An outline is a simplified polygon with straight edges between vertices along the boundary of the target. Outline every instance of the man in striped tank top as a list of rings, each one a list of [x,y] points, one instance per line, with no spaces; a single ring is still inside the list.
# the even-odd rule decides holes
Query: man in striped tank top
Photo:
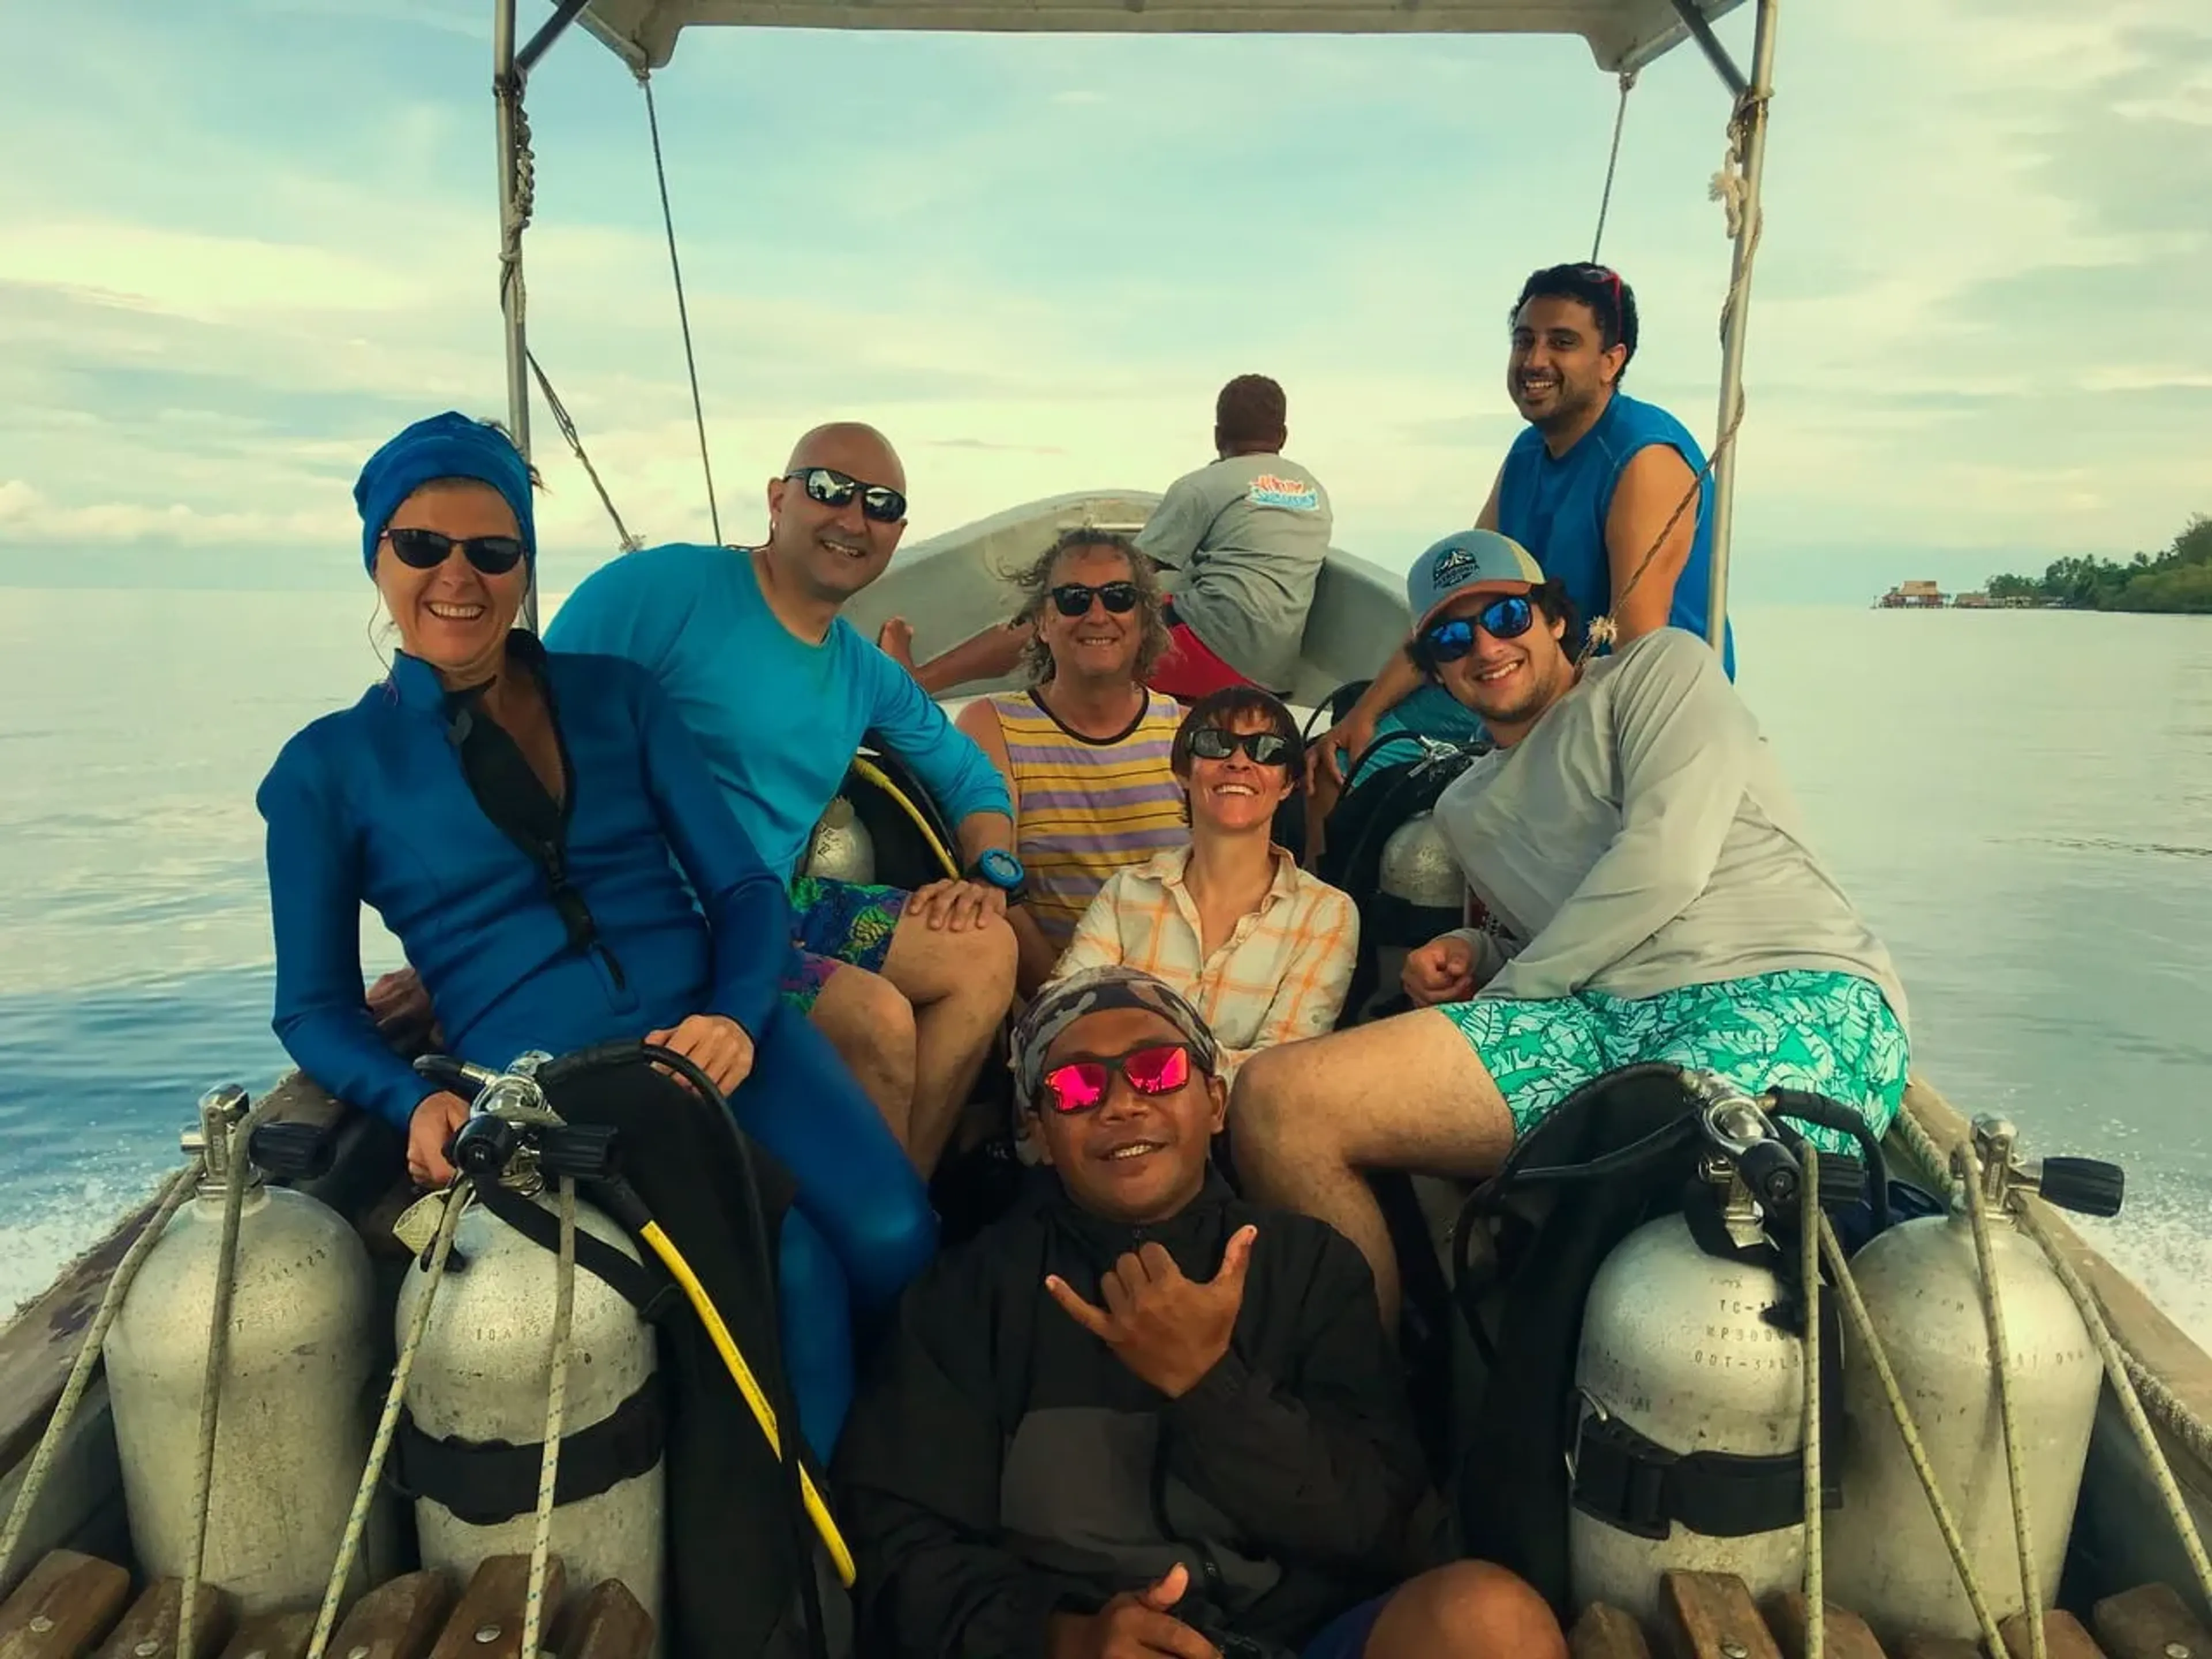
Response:
[[[1024,691],[981,697],[963,710],[957,723],[1004,774],[1013,801],[1016,853],[1027,872],[1024,896],[1006,912],[1019,944],[1017,989],[1027,997],[1048,978],[1089,904],[1109,875],[1188,840],[1188,829],[1170,756],[1182,711],[1174,697],[1150,690],[1144,679],[1169,645],[1163,597],[1150,566],[1127,538],[1101,530],[1068,530],[1019,579],[1038,621],[1026,658],[1031,684]]]

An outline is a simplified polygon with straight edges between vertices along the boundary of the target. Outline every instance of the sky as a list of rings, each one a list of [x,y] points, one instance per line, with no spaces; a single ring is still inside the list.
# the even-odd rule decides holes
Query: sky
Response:
[[[1589,253],[1617,95],[1580,39],[964,36],[697,29],[654,79],[725,540],[760,532],[764,484],[806,425],[849,416],[882,425],[906,459],[915,540],[1063,489],[1155,489],[1209,458],[1212,392],[1235,373],[1273,374],[1291,397],[1291,454],[1328,484],[1342,548],[1394,567],[1474,515],[1519,423],[1503,392],[1507,309],[1528,270]],[[442,408],[503,413],[488,0],[83,0],[0,14],[0,585],[291,587],[360,581],[350,483],[365,455],[404,422]],[[2212,15],[2200,0],[1783,0],[1739,469],[1735,585],[1746,599],[1857,602],[1917,575],[1958,586],[2067,554],[2160,549],[2212,495]],[[537,212],[526,246],[532,341],[631,529],[653,542],[711,534],[641,91],[616,57],[575,30],[532,78]],[[1729,244],[1707,182],[1723,158],[1727,96],[1699,53],[1684,46],[1644,70],[1633,93],[1602,252],[1637,289],[1644,334],[1627,386],[1713,433]],[[562,589],[616,550],[612,530],[542,404],[532,418],[550,493],[538,511],[545,582]],[[1747,64],[1749,6],[1719,27]]]

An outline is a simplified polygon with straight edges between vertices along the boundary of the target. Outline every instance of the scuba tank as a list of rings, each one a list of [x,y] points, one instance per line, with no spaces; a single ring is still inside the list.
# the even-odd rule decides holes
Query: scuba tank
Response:
[[[1429,809],[1413,813],[1387,837],[1378,860],[1377,890],[1418,909],[1447,912],[1458,910],[1464,900],[1466,881]]]
[[[814,828],[800,870],[805,875],[858,884],[869,884],[875,879],[875,850],[873,839],[866,825],[860,822],[852,801],[842,793],[833,799]]]
[[[471,1569],[483,1554],[527,1552],[535,1531],[554,1328],[559,1224],[545,1194],[567,1179],[578,1194],[566,1401],[549,1540],[577,1589],[618,1577],[653,1616],[654,1653],[701,1659],[751,1654],[850,1659],[854,1563],[822,1492],[827,1482],[804,1440],[780,1352],[775,1237],[793,1198],[788,1177],[737,1126],[726,1096],[693,1060],[662,1046],[619,1041],[551,1059],[530,1052],[501,1073],[439,1054],[414,1063],[475,1097],[450,1150],[457,1180],[403,1213],[392,1231],[422,1257],[401,1291],[401,1328],[431,1298],[392,1451],[392,1482],[416,1501],[424,1565]],[[453,1247],[434,1285],[427,1273],[447,1224]],[[681,1081],[625,1075],[649,1066]]]
[[[2103,1365],[2076,1307],[2034,1241],[2020,1231],[2007,1202],[2016,1192],[2036,1191],[2057,1206],[2100,1217],[2118,1214],[2124,1189],[2122,1170],[2094,1160],[2051,1158],[2033,1171],[2017,1162],[2014,1126],[1985,1115],[1972,1127],[1980,1185],[1968,1188],[1963,1156],[1954,1161],[1962,1189],[1949,1214],[1905,1221],[1872,1238],[1850,1267],[1993,1616],[2000,1621],[2024,1608],[1997,1378],[1988,1341],[1980,1267],[1966,1203],[1979,1204],[1986,1220],[2009,1354],[2009,1380],[2042,1607],[2051,1603],[2069,1536],[2103,1377]],[[1844,1407],[1850,1431],[1843,1469],[1847,1500],[1828,1523],[1823,1558],[1829,1595],[1858,1612],[1885,1642],[1909,1631],[1973,1639],[1978,1629],[1873,1366],[1856,1352],[1844,1365]]]
[[[1799,1586],[1803,1577],[1804,1316],[1796,1240],[1807,1208],[1856,1202],[1863,1187],[1863,1166],[1845,1156],[1822,1156],[1819,1194],[1804,1192],[1802,1168],[1763,1107],[1713,1074],[1690,1073],[1686,1083],[1698,1100],[1696,1171],[1679,1211],[1642,1224],[1613,1248],[1589,1285],[1573,1371],[1577,1422],[1570,1437],[1569,1577],[1575,1604],[1604,1601],[1646,1620],[1658,1616],[1662,1574],[1675,1571],[1735,1573],[1757,1599]],[[1790,1224],[1787,1249],[1768,1236],[1770,1220]]]
[[[1404,952],[1466,924],[1466,882],[1431,814],[1438,797],[1488,745],[1457,746],[1421,736],[1409,736],[1421,750],[1417,757],[1376,769],[1343,793],[1325,823],[1323,849],[1314,868],[1322,879],[1352,896],[1359,911],[1360,928],[1354,969],[1338,1025],[1355,1024],[1380,994],[1394,994]],[[1402,732],[1377,738],[1376,744],[1409,740]],[[1368,757],[1364,754],[1347,774],[1354,776]]]
[[[559,1237],[553,1178],[586,1170],[565,1168],[547,1129],[562,1129],[534,1079],[542,1056],[529,1055],[483,1088],[449,1154],[476,1199],[456,1224],[452,1252],[420,1340],[392,1455],[391,1484],[413,1499],[422,1562],[465,1583],[484,1557],[532,1550],[552,1360]],[[575,1260],[563,1425],[550,1543],[580,1590],[617,1577],[653,1618],[659,1653],[664,1559],[664,1436],[655,1336],[639,1307],[655,1297],[635,1243],[607,1215],[580,1199],[575,1202]],[[427,1285],[426,1261],[418,1259],[399,1290],[395,1323],[403,1341]],[[591,1132],[570,1129],[565,1133],[590,1162]]]
[[[183,1149],[200,1161],[197,1194],[177,1211],[144,1261],[106,1339],[103,1353],[133,1549],[149,1578],[185,1576],[196,1540],[202,1394],[211,1343],[228,1180],[236,1159],[245,1164],[226,1357],[217,1390],[215,1452],[209,1480],[203,1577],[232,1594],[246,1615],[319,1600],[338,1549],[372,1437],[377,1322],[372,1268],[362,1240],[342,1218],[313,1197],[267,1182],[319,1175],[331,1160],[327,1133],[308,1123],[264,1122],[241,1144],[249,1096],[230,1085],[202,1098],[199,1127],[182,1136]],[[389,1509],[380,1505],[353,1589],[364,1589],[392,1570]]]

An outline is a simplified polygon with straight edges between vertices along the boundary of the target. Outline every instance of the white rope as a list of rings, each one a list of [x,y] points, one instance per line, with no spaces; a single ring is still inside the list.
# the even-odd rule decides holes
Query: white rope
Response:
[[[1990,1655],[1997,1656],[2007,1652],[1977,1578],[1948,1505],[1942,1493],[1927,1452],[1831,1224],[1823,1213],[1818,1220],[1821,1250],[1838,1279],[1837,1288],[1868,1358],[1872,1364],[1963,1589]]]
[[[504,79],[495,89],[496,98],[510,106],[514,144],[511,191],[512,210],[502,216],[500,286],[503,302],[511,290],[517,319],[524,318],[527,295],[521,280],[521,241],[534,214],[534,164],[531,129],[520,74]]]
[[[1747,155],[1753,124],[1763,119],[1771,94],[1747,91],[1734,107],[1727,131],[1728,145],[1722,168],[1711,177],[1708,198],[1722,204],[1727,238],[1742,242],[1742,258],[1738,262],[1719,313],[1719,337],[1725,343],[1735,311],[1750,284],[1755,255],[1763,234],[1764,209],[1750,201]],[[1736,407],[1725,434],[1730,437],[1741,422],[1744,397],[1739,385]]]
[[[1804,1520],[1806,1621],[1803,1659],[1823,1659],[1825,1644],[1825,1610],[1821,1449],[1820,1233],[1814,1219],[1821,1214],[1818,1206],[1820,1159],[1817,1151],[1808,1141],[1804,1149],[1802,1190],[1807,1196],[1801,1222],[1800,1273],[1803,1288],[1805,1314],[1802,1458]]]
[[[471,1195],[465,1188],[449,1189],[422,1289],[406,1336],[398,1351],[393,1375],[305,1659],[323,1659],[332,1634],[344,1589],[368,1520],[386,1460],[396,1432],[398,1417],[433,1303],[445,1272],[457,1224]]]
[[[6,1583],[15,1554],[48,1477],[59,1447],[101,1357],[106,1336],[143,1264],[191,1190],[200,1166],[194,1163],[173,1171],[155,1195],[154,1212],[111,1274],[108,1284],[19,1489],[0,1540],[0,1583]]]
[[[1983,1199],[1984,1172],[1972,1143],[1962,1143],[1954,1152],[1954,1167],[1966,1190],[1966,1205],[1980,1273],[1982,1297],[1991,1364],[1996,1377],[2025,1614],[2028,1625],[2030,1659],[2048,1659],[2041,1591],[2035,1568],[2031,1516],[2025,1476],[1996,1260]]]
[[[544,1613],[544,1599],[547,1577],[570,1351],[575,1260],[575,1200],[573,1177],[563,1176],[559,1182],[559,1240],[550,1382],[533,1537],[525,1601],[523,1632],[520,1652],[526,1659],[538,1656]]]
[[[224,1197],[207,1357],[201,1386],[198,1455],[192,1513],[192,1543],[183,1578],[179,1607],[176,1651],[180,1656],[195,1655],[196,1607],[204,1568],[204,1553],[210,1522],[221,1389],[228,1355],[231,1316],[235,1285],[238,1242],[246,1188],[247,1135],[261,1115],[254,1111],[226,1137]]]

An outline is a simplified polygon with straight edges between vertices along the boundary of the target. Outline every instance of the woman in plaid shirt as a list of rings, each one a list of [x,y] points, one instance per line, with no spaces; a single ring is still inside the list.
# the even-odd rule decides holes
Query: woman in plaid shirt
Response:
[[[1295,792],[1303,773],[1302,744],[1293,716],[1278,698],[1250,687],[1231,687],[1202,698],[1185,715],[1171,748],[1170,767],[1187,793],[1191,841],[1112,875],[1090,905],[1053,977],[1115,963],[1160,978],[1199,1008],[1218,1041],[1224,1078],[1254,1051],[1332,1030],[1347,991],[1357,957],[1358,916],[1351,897],[1305,871],[1271,836],[1277,808]]]

